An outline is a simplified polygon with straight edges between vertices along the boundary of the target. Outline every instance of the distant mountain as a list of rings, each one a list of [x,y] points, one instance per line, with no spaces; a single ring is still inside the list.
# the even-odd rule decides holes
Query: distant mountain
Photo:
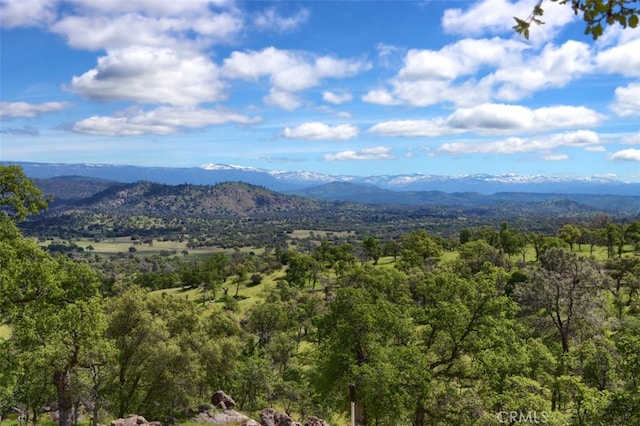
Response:
[[[579,194],[605,194],[634,196],[640,194],[640,183],[626,183],[618,180],[602,177],[578,178],[534,176],[523,176],[511,174],[499,175],[478,174],[474,175],[444,176],[418,174],[367,176],[331,175],[302,171],[278,171],[229,165],[206,164],[199,167],[185,168],[125,166],[100,164],[69,164],[12,162],[21,166],[28,176],[34,178],[48,178],[62,176],[83,176],[129,183],[140,181],[146,181],[174,185],[185,183],[203,185],[209,185],[223,182],[236,181],[259,185],[275,191],[291,191],[304,189],[335,182],[350,183],[394,191],[440,191],[446,193],[468,193],[491,194],[504,192]]]
[[[580,205],[582,210],[595,210],[612,214],[626,216],[635,216],[640,214],[640,195],[612,195],[563,193],[501,192],[489,195],[482,194],[475,192],[459,192],[449,193],[441,191],[393,191],[371,186],[358,185],[351,183],[335,182],[318,186],[286,193],[328,201],[346,201],[379,205],[418,206],[422,205],[437,206],[486,207],[494,207],[517,204],[520,209],[523,205],[538,206],[543,209],[551,206],[561,208],[563,202],[575,209]]]

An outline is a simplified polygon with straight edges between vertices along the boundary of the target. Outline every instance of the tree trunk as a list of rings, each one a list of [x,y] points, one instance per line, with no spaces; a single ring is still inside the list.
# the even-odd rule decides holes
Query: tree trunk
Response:
[[[59,426],[72,426],[73,422],[73,400],[71,386],[71,375],[69,371],[55,371],[53,380],[56,387],[59,413]]]
[[[419,401],[416,408],[414,420],[413,425],[416,426],[424,426],[425,424],[425,418],[426,412],[423,405],[422,401]]]

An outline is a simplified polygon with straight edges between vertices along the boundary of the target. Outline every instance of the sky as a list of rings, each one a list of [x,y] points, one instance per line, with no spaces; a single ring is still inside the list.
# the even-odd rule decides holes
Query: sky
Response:
[[[528,41],[513,31],[514,17],[527,18],[535,4],[535,0],[405,1],[64,0],[0,0],[0,161],[195,167],[211,163],[279,170],[367,176],[422,173],[429,175],[505,174],[611,178],[640,183],[640,30],[611,25],[597,41],[584,34],[585,24],[567,5],[544,1],[543,25],[533,25]]]

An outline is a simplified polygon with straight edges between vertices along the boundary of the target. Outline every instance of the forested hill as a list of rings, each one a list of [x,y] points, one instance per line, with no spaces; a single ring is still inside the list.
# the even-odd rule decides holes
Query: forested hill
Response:
[[[85,199],[76,201],[72,207],[88,211],[104,213],[123,213],[131,215],[144,215],[156,217],[176,216],[193,217],[207,217],[225,215],[250,216],[248,215],[281,212],[302,212],[318,210],[323,202],[297,196],[284,195],[261,187],[245,183],[233,182],[210,185],[168,185],[149,182],[138,182],[131,184],[122,184],[114,185]]]

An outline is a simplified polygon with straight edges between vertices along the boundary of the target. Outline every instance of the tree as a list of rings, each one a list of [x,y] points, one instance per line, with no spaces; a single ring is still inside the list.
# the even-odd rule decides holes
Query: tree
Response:
[[[43,195],[42,191],[35,185],[33,181],[27,178],[21,167],[14,165],[7,166],[0,164],[0,213],[7,214],[15,220],[20,221],[24,220],[29,214],[36,214],[45,209],[46,209],[48,201]]]
[[[581,230],[576,225],[570,224],[565,224],[560,230],[558,236],[570,246],[570,250],[573,251],[574,244],[578,243],[581,235]]]
[[[404,267],[419,267],[424,265],[427,260],[440,257],[442,254],[442,248],[424,229],[418,229],[406,235],[402,239],[402,257],[401,262]]]
[[[563,353],[569,353],[571,342],[579,330],[586,331],[598,317],[601,312],[599,293],[602,286],[602,276],[592,265],[588,260],[559,248],[549,248],[540,257],[540,265],[531,274],[528,282],[524,283],[516,288],[516,293],[523,308],[534,316],[541,316],[554,326],[559,336]]]
[[[12,221],[0,215],[0,319],[12,324],[12,336],[9,342],[9,350],[19,358],[27,354],[34,364],[42,366],[41,374],[46,371],[55,389],[59,411],[59,425],[71,426],[74,397],[72,381],[82,361],[90,351],[102,341],[102,334],[106,324],[103,316],[99,291],[100,282],[94,272],[86,265],[73,262],[66,258],[49,255],[32,242],[23,238]]]
[[[585,34],[591,34],[594,40],[598,39],[602,35],[604,31],[603,25],[610,25],[619,24],[624,28],[637,28],[639,23],[640,9],[634,5],[638,0],[572,0],[570,5],[576,15],[581,14],[586,25]],[[513,28],[518,33],[528,39],[530,34],[530,24],[534,23],[539,25],[544,23],[541,18],[544,13],[542,6],[543,0],[538,0],[531,14],[525,19],[514,17],[516,24]],[[567,0],[550,0],[566,6],[570,1]]]
[[[371,237],[365,237],[363,241],[363,249],[368,259],[372,259],[374,265],[376,265],[382,253],[382,249],[380,245],[380,241],[378,239]]]

